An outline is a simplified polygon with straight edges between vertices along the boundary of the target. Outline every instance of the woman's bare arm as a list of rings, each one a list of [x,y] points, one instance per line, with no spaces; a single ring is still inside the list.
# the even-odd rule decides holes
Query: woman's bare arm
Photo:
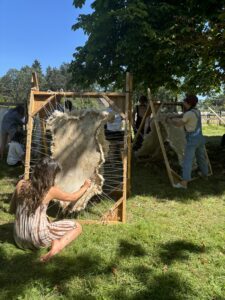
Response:
[[[10,201],[10,206],[9,211],[11,214],[15,214],[16,213],[17,203],[19,192],[20,194],[21,187],[24,182],[24,180],[20,180],[17,184],[13,194]]]
[[[53,199],[57,199],[62,201],[66,201],[75,202],[85,193],[90,186],[91,185],[91,181],[90,180],[86,180],[79,190],[75,192],[71,193],[69,193],[62,191],[59,187],[55,186],[52,187],[49,191],[46,198],[47,202],[51,201]]]

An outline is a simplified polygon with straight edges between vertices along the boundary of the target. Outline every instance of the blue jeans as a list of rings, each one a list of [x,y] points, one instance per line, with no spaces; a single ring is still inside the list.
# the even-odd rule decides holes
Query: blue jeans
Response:
[[[192,165],[193,163],[194,158],[196,155],[196,161],[199,168],[201,172],[204,176],[208,176],[208,165],[206,157],[205,148],[204,137],[202,136],[195,136],[187,135],[186,137],[187,143],[185,149],[183,164],[182,180],[187,181],[191,180]]]

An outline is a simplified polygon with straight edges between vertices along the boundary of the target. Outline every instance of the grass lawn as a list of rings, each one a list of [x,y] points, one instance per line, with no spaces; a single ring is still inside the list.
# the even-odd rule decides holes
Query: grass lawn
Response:
[[[22,169],[9,169],[2,162],[0,169],[0,299],[85,299],[136,299],[162,299],[169,300],[202,299],[220,300],[225,299],[225,178],[223,172],[225,168],[225,152],[219,145],[221,135],[225,132],[225,127],[204,126],[204,132],[207,137],[208,151],[214,173],[208,181],[198,179],[191,183],[188,190],[176,190],[170,187],[164,167],[139,165],[134,162],[133,169],[133,176],[132,195],[128,201],[127,208],[128,219],[127,224],[111,226],[102,225],[84,225],[82,235],[71,245],[46,265],[40,264],[38,258],[45,250],[37,252],[25,251],[19,249],[13,244],[12,229],[13,216],[8,213],[8,201],[18,175],[22,173]]]

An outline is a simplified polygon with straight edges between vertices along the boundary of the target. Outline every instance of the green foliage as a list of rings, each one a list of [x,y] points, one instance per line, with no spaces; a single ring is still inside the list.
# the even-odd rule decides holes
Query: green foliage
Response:
[[[92,4],[93,12],[87,15],[81,14],[73,28],[74,30],[81,29],[88,35],[88,40],[83,47],[78,47],[75,52],[72,67],[74,81],[85,87],[97,81],[101,86],[106,87],[110,82],[120,87],[124,87],[124,72],[129,71],[134,74],[134,87],[150,86],[154,90],[161,86],[174,90],[181,90],[204,93],[212,89],[218,90],[225,77],[224,53],[225,39],[224,29],[225,25],[223,21],[224,13],[224,1],[220,0],[192,1],[188,0],[178,1],[158,1],[148,0],[109,1],[95,0]],[[85,1],[73,1],[76,7],[82,6]]]
[[[220,95],[216,94],[218,95],[212,95],[207,97],[203,102],[203,108],[204,106],[207,110],[208,105],[209,106],[213,107],[217,110],[225,110],[225,95],[223,94],[218,94]]]
[[[54,68],[48,67],[46,71],[46,75],[43,74],[41,65],[39,61],[35,60],[31,67],[27,66],[22,67],[20,70],[14,69],[10,69],[5,75],[0,78],[0,97],[1,101],[22,103],[27,101],[29,94],[31,86],[31,80],[32,72],[36,71],[38,78],[40,90],[50,90],[55,91],[63,89],[64,91],[69,90],[73,90],[77,89],[77,85],[71,82],[70,64],[63,63],[59,68]]]
[[[31,86],[31,80],[32,72],[35,71],[37,72],[40,86],[42,89],[44,82],[44,80],[40,63],[37,59],[36,59],[31,67],[27,66],[22,67],[20,70],[14,69],[10,69],[5,75],[0,78],[0,93],[5,101],[11,102],[15,102],[19,103],[26,102],[28,98]]]

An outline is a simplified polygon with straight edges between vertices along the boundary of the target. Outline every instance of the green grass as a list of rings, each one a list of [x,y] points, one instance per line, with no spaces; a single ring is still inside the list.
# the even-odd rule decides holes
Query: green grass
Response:
[[[203,133],[208,136],[223,136],[221,135],[225,134],[225,126],[220,126],[214,125],[210,124],[212,125],[203,125]]]
[[[12,223],[13,218],[8,212],[8,199],[18,175],[22,170],[9,169],[4,165],[0,165],[0,276],[0,299],[117,299],[141,299],[164,300],[203,299],[220,300],[225,299],[225,236],[224,232],[225,218],[225,178],[221,171],[224,170],[225,155],[224,150],[219,147],[220,139],[213,136],[222,136],[224,128],[211,127],[204,127],[214,174],[207,182],[199,179],[191,183],[187,191],[182,191],[171,188],[163,166],[133,164],[133,174],[132,195],[127,204],[127,211],[128,217],[127,224],[111,226],[91,225],[83,226],[84,231],[80,238],[52,260],[49,264],[41,265],[38,261],[39,256],[44,250],[38,252],[22,251],[14,245],[12,235]]]

